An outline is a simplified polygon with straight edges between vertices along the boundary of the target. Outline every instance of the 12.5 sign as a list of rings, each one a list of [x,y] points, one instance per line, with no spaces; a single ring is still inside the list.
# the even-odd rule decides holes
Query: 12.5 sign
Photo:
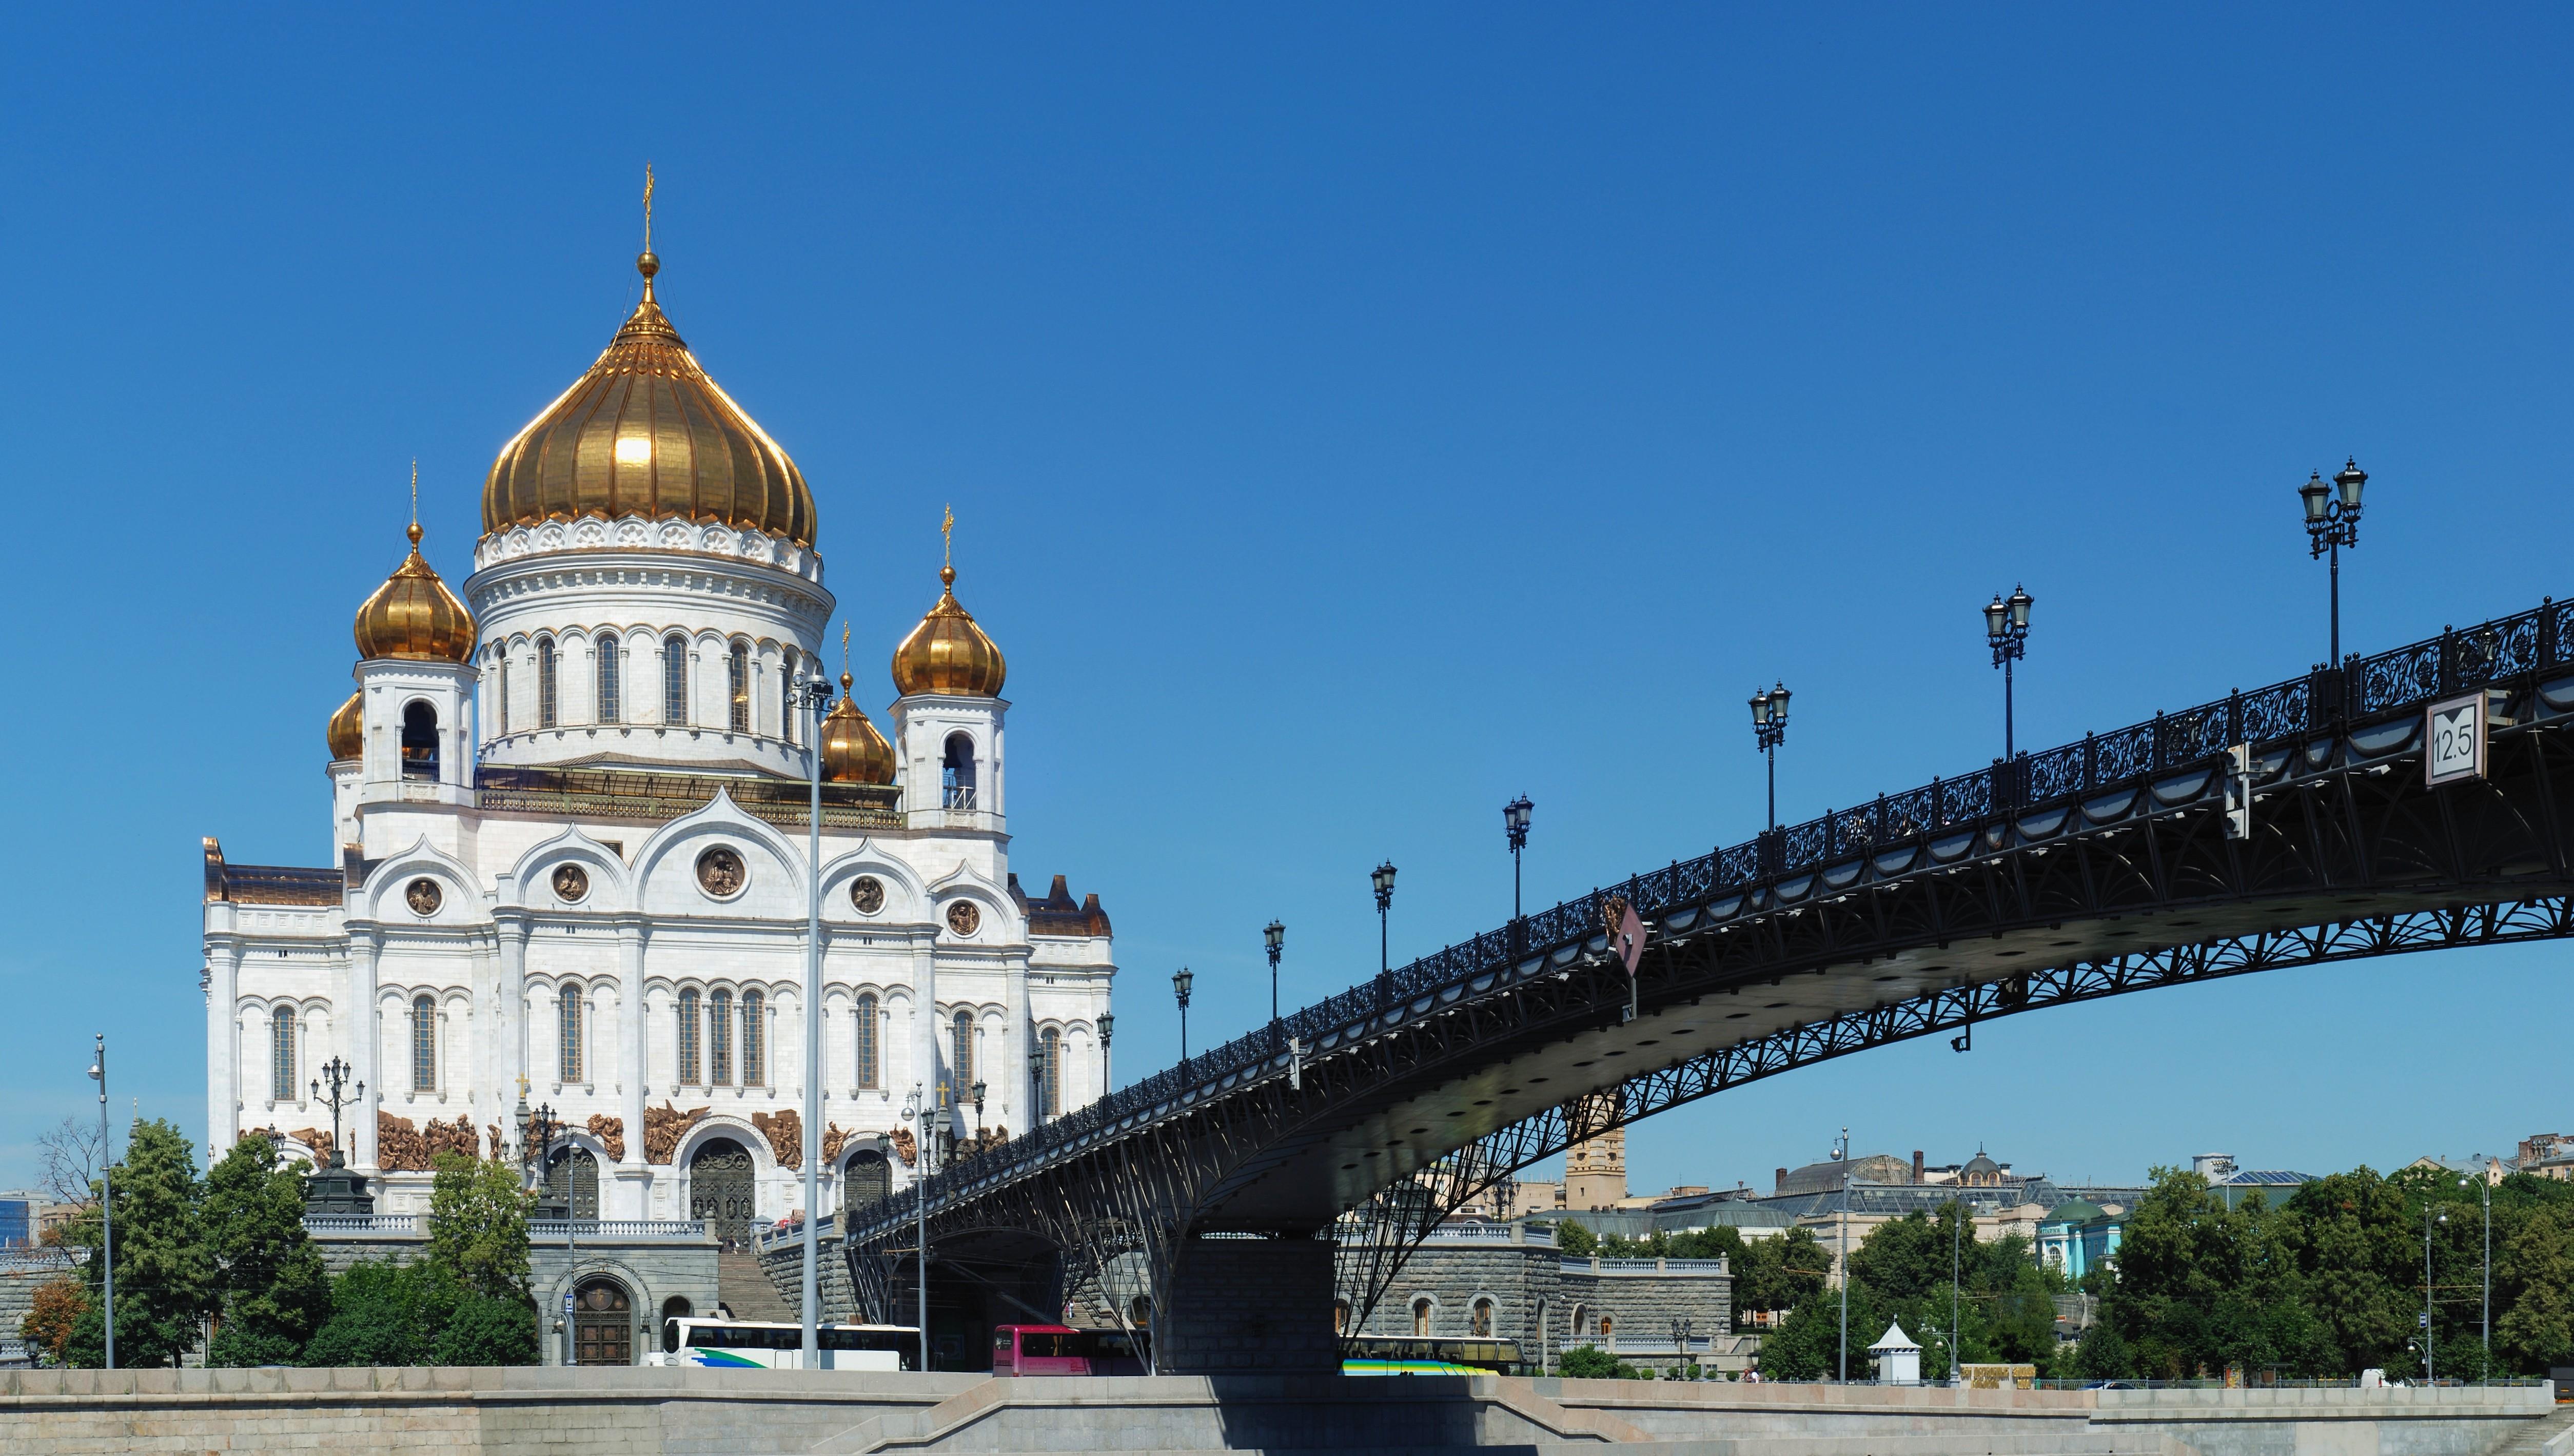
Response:
[[[2435,704],[2427,708],[2425,746],[2426,786],[2435,786],[2465,778],[2484,776],[2486,764],[2486,695],[2480,693]]]

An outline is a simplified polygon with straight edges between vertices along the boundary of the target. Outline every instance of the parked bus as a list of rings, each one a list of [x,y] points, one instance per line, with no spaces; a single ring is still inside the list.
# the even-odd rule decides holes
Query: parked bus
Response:
[[[647,1364],[738,1369],[788,1369],[803,1368],[801,1325],[685,1316],[664,1320],[662,1349],[647,1357]],[[826,1324],[817,1329],[819,1369],[882,1371],[911,1370],[918,1368],[919,1332],[914,1326]]]
[[[995,1376],[1079,1375],[1138,1375],[1146,1372],[1134,1337],[1120,1330],[1078,1329],[1060,1325],[1000,1325],[993,1330],[992,1371]]]
[[[1346,1339],[1343,1373],[1355,1375],[1466,1375],[1531,1373],[1515,1340],[1496,1338],[1444,1338],[1360,1335]]]

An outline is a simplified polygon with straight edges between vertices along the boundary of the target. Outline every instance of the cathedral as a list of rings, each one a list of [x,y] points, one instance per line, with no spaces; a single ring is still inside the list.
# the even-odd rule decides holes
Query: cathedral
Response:
[[[821,1213],[906,1185],[926,1158],[903,1114],[913,1089],[936,1110],[935,1144],[1002,1136],[1090,1101],[1106,1089],[1112,959],[1109,921],[1095,894],[1076,901],[1062,876],[1031,898],[1009,866],[1003,653],[957,599],[951,558],[934,604],[891,653],[892,700],[879,729],[846,670],[826,717],[798,705],[823,678],[830,619],[814,497],[790,456],[706,375],[656,301],[648,242],[640,301],[596,363],[500,450],[483,487],[481,537],[459,596],[426,561],[415,521],[408,555],[355,615],[355,691],[327,724],[333,863],[313,867],[234,864],[205,839],[204,930],[210,1149],[264,1128],[316,1163],[338,1150],[389,1214],[426,1209],[432,1157],[443,1149],[520,1160],[520,1112],[534,1106],[570,1129],[545,1176],[580,1217],[704,1220],[730,1243],[801,1205],[802,1108],[809,1078],[821,1095]],[[805,1004],[810,776],[819,755],[821,998]],[[822,1056],[807,1065],[806,1016],[821,1017]]]

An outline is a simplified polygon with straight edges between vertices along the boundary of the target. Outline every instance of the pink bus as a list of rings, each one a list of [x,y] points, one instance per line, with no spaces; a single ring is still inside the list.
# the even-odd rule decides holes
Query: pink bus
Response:
[[[997,1376],[1089,1375],[1137,1375],[1145,1372],[1132,1337],[1121,1331],[1076,1329],[1060,1325],[1000,1325],[993,1330],[992,1371]]]

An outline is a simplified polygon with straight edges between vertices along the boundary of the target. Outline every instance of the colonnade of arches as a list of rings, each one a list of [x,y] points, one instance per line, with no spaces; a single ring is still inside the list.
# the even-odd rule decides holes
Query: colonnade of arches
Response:
[[[798,674],[820,671],[817,657],[771,639],[686,630],[603,627],[520,634],[484,648],[491,737],[567,727],[614,726],[711,728],[796,743],[805,735],[788,690]]]

